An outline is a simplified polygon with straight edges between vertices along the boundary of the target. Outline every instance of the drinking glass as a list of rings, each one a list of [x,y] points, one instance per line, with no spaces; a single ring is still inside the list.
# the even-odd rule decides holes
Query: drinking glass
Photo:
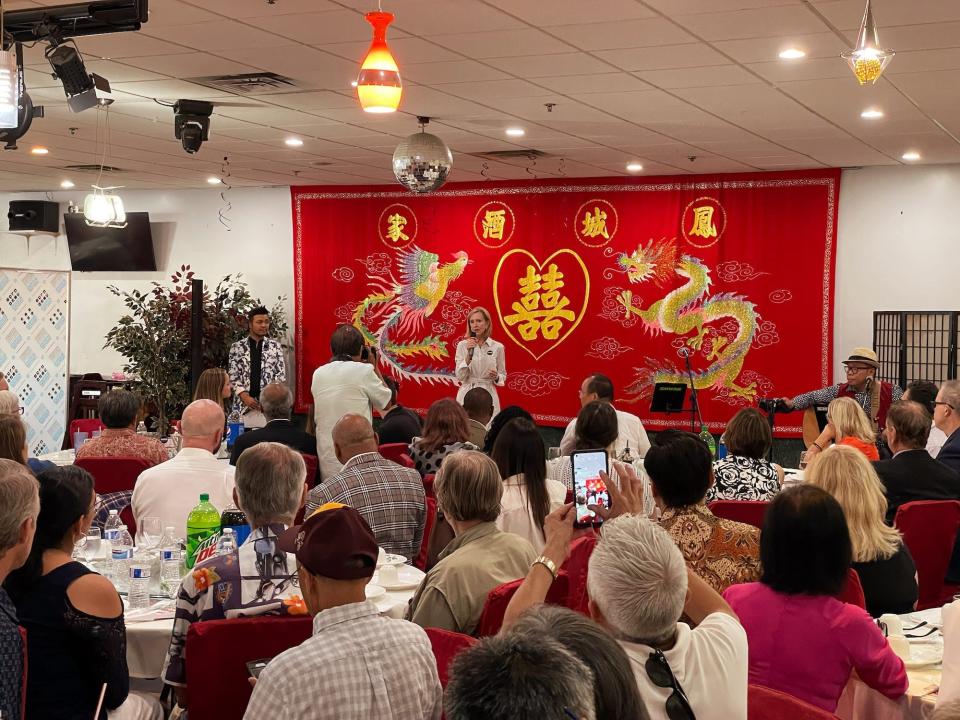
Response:
[[[99,558],[101,547],[101,532],[99,528],[95,526],[91,526],[86,535],[78,544],[79,547],[82,542],[81,551],[83,558],[88,564]]]
[[[561,447],[549,447],[547,453],[547,460],[553,460],[557,459],[561,457]]]
[[[814,454],[808,451],[801,452],[798,466],[801,471],[805,469],[812,458]]]
[[[158,545],[162,535],[161,519],[159,517],[149,516],[143,518],[139,526],[139,533],[142,538],[145,549],[152,549]]]

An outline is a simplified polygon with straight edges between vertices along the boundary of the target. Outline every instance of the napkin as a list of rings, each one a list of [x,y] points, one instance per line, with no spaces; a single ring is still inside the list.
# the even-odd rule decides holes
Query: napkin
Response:
[[[941,684],[937,702],[937,706],[960,698],[960,601],[954,601],[943,607],[942,612],[942,632],[944,641]]]

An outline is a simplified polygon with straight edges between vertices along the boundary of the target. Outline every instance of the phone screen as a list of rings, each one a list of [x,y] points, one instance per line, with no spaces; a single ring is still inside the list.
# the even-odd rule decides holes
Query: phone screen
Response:
[[[272,658],[266,658],[262,659],[247,662],[246,665],[249,675],[254,678],[258,678],[262,671],[267,665]]]
[[[575,526],[583,527],[602,522],[588,507],[590,505],[611,506],[606,486],[600,476],[600,471],[608,472],[608,459],[605,450],[573,451],[571,458],[573,473],[573,486],[576,517]]]

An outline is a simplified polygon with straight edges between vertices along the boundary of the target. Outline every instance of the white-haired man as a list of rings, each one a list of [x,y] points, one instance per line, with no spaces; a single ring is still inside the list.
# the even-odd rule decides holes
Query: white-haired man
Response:
[[[8,574],[25,563],[30,553],[40,507],[37,481],[25,466],[8,459],[0,459],[0,717],[20,720],[23,701],[21,693],[24,667],[23,647],[16,610],[2,585]]]
[[[208,494],[210,502],[219,510],[225,510],[231,503],[233,487],[233,467],[219,461],[215,455],[221,444],[225,419],[223,409],[215,402],[205,399],[192,402],[184,411],[181,419],[182,449],[174,458],[142,472],[135,483],[131,504],[136,522],[139,528],[144,517],[159,517],[163,527],[173,526],[180,537],[186,537],[186,519],[193,507],[197,505],[200,494]]]
[[[670,535],[649,519],[632,513],[642,510],[642,482],[628,465],[616,464],[622,487],[607,482],[613,509],[592,508],[607,520],[589,563],[587,584],[590,614],[620,642],[628,656],[651,720],[667,720],[689,711],[699,720],[747,720],[748,647],[746,634],[728,603],[684,564],[683,556]],[[568,504],[548,515],[545,522],[546,545],[507,608],[503,626],[510,626],[526,608],[543,601],[560,567],[569,554],[573,515],[572,505]],[[678,620],[683,614],[695,624],[693,629]]]
[[[265,442],[248,449],[238,460],[235,478],[234,503],[245,512],[251,532],[245,542],[232,554],[213,557],[197,564],[191,573],[183,578],[178,594],[174,626],[163,675],[165,682],[178,687],[178,703],[186,707],[186,660],[184,652],[188,630],[192,623],[229,617],[268,614],[307,614],[301,599],[295,558],[277,548],[277,539],[293,522],[306,497],[305,466],[301,455],[281,443]]]

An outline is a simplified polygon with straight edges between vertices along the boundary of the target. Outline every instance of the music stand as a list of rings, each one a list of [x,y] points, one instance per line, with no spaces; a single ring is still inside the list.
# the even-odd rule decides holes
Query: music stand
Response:
[[[656,383],[654,388],[651,400],[650,412],[665,413],[678,413],[682,412],[687,389],[687,384],[683,383]]]

